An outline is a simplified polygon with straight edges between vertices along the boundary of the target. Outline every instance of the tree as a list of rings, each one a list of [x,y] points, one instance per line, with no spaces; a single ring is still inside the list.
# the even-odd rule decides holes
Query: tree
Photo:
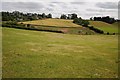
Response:
[[[42,18],[46,18],[46,17],[45,13],[42,13]]]
[[[52,18],[52,14],[48,14],[47,17],[48,18]]]
[[[83,20],[82,22],[83,26],[87,26],[86,27],[90,24],[89,23],[87,20]]]
[[[93,19],[91,16],[90,20],[92,21]]]
[[[84,20],[80,18],[76,18],[73,20],[73,24],[74,23],[85,26],[87,27],[89,24],[88,20]]]
[[[60,18],[61,19],[67,19],[67,16],[64,14],[62,14]]]
[[[1,12],[2,16],[2,21],[24,21],[22,20],[26,21],[31,20],[35,20],[39,19],[46,18],[46,17],[45,13],[41,14],[31,13],[23,13],[18,11],[14,11],[12,12]],[[53,16],[50,14],[47,16],[50,18]]]
[[[117,21],[113,18],[108,17],[110,16],[106,16],[104,17],[94,17],[94,21],[101,21],[112,24],[113,23]]]
[[[72,15],[71,18],[72,19],[78,18],[77,15],[78,14],[72,13],[74,14],[70,14]]]
[[[70,14],[69,13],[67,19],[71,19],[72,15]]]
[[[74,23],[81,25],[82,25],[82,19],[78,18],[76,18],[73,20],[73,24]]]

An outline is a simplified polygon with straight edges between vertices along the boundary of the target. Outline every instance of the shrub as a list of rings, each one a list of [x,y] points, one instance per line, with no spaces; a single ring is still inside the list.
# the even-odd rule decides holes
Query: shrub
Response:
[[[74,23],[81,25],[82,25],[82,19],[78,18],[76,18],[73,20],[73,24]]]
[[[90,23],[86,20],[84,20],[80,18],[76,18],[73,20],[73,24],[74,23],[87,27],[89,24]]]
[[[89,26],[89,30],[90,29],[98,33],[104,34],[103,33],[105,32],[101,30],[93,27],[94,26]]]
[[[115,33],[112,34],[115,35]]]
[[[87,20],[83,20],[82,23],[85,27],[88,27],[89,23]]]
[[[107,35],[109,35],[109,32],[107,32]]]

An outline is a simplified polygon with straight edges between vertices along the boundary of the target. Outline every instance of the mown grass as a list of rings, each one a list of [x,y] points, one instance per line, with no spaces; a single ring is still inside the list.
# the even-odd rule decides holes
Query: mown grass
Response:
[[[53,26],[66,27],[83,27],[79,25],[73,23],[73,20],[69,20],[61,19],[43,19],[41,20],[37,20],[22,22],[25,24],[31,24],[38,25],[49,26]]]
[[[113,33],[118,33],[118,28],[117,23],[111,24],[106,23],[101,21],[88,21],[91,23],[89,24],[97,28],[103,30],[106,34],[106,32]]]
[[[118,63],[116,63],[118,54],[118,39],[117,35],[74,35],[64,34],[45,32],[35,31],[23,30],[8,28],[3,28],[3,45],[2,43],[3,49],[3,78],[92,78],[90,77],[97,78],[113,78],[117,77],[118,72]]]

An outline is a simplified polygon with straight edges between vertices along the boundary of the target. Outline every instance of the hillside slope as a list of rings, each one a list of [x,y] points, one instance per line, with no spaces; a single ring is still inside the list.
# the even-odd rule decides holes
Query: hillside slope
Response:
[[[116,22],[111,25],[118,27],[119,22]]]
[[[116,62],[118,57],[117,55],[118,53],[118,45],[117,47],[118,42],[118,38],[115,34],[114,36],[110,35],[109,36],[103,35],[73,35],[56,33],[44,32],[25,30],[16,29],[10,28],[3,28],[3,51],[2,49],[3,55],[2,57],[3,61],[2,69],[3,71],[3,75],[2,73],[3,78],[72,78],[92,78],[90,77],[97,78],[116,78],[118,74],[117,75],[118,70],[118,66]]]
[[[26,21],[21,23],[26,24],[32,24],[36,27],[35,28],[46,30],[50,30],[61,31],[65,33],[76,34],[97,34],[95,32],[85,27],[83,27],[80,25],[75,24],[74,25],[73,20],[58,19],[43,19],[41,20]]]
[[[91,23],[89,24],[95,27],[104,31],[105,32],[114,33],[118,33],[118,26],[116,26],[117,23],[114,24],[116,25],[109,24],[101,21],[88,21]]]
[[[44,19],[40,20],[36,20],[23,22],[25,24],[29,24],[40,25],[49,26],[53,26],[66,27],[82,27],[82,26],[75,24],[72,22],[74,20],[70,20],[60,19]]]
[[[57,30],[59,28],[60,29],[61,27],[63,31],[64,29],[67,30],[64,28],[67,28],[68,33],[73,33],[77,34],[75,33],[79,34],[80,31],[82,31],[81,34],[94,34],[95,32],[87,28],[80,25],[75,24],[74,25],[73,20],[58,19],[43,19],[41,20],[26,21],[22,23],[24,24],[28,24],[39,25],[41,26],[36,26],[40,28],[42,27],[46,28],[45,27],[49,28],[47,27],[53,27],[52,29],[56,28],[55,27],[59,27],[55,29]],[[104,31],[105,33],[109,32],[110,33],[118,33],[118,28],[117,23],[111,24],[106,23],[101,21],[89,21],[90,23],[90,25],[94,26],[94,27]],[[72,32],[70,28],[72,27]]]

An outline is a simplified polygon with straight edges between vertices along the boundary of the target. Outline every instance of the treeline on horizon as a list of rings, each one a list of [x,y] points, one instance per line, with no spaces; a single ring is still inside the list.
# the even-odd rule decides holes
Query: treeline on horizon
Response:
[[[31,13],[23,13],[18,11],[14,11],[12,12],[0,12],[2,15],[2,22],[3,20],[2,25],[2,27],[19,28],[22,29],[37,30],[40,30],[34,27],[33,26],[33,25],[29,24],[28,23],[26,28],[26,25],[22,23],[22,21],[28,21],[42,19],[53,18],[52,15],[53,14],[48,13],[50,14],[41,13],[43,14]],[[89,19],[82,19],[81,17],[77,17],[79,16],[75,13],[71,14],[64,15],[66,14],[61,14],[60,18],[56,18],[59,19],[73,20],[73,23],[80,25],[84,27],[88,28],[93,31],[100,34],[106,34],[106,32],[105,32],[102,30],[95,27],[89,24],[91,23],[88,21],[101,21],[111,24],[115,22],[117,22],[120,20],[117,20],[108,16],[104,17],[92,17]],[[56,32],[61,33],[61,31],[46,30],[40,29],[43,31]],[[111,33],[111,34],[115,35],[117,33]],[[21,22],[21,23],[22,24],[18,24],[17,22]],[[110,33],[108,32],[107,32],[108,35]]]
[[[47,18],[52,18],[52,14],[45,15],[47,14],[43,13],[41,14],[33,13],[23,13],[18,11],[15,11],[11,12],[1,12],[2,14],[2,21],[27,21],[40,19]]]
[[[51,18],[52,18],[52,14],[51,13],[47,14],[43,13],[42,14],[32,13],[25,13],[17,11],[12,11],[14,12],[1,12],[2,16],[2,21],[27,21],[40,19]],[[107,16],[105,17],[92,17],[88,20],[98,21],[101,21],[106,22],[111,24],[117,21],[120,21],[113,18],[109,17],[111,16]],[[78,18],[82,19],[83,18],[76,16],[78,15],[74,13],[72,14],[67,14],[69,15],[61,14],[60,18],[57,19],[73,19]]]

